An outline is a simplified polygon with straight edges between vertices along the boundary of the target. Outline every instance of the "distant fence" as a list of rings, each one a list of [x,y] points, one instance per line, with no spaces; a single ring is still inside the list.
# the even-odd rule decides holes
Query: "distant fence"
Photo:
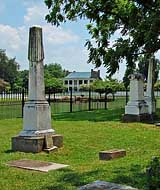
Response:
[[[25,90],[9,90],[11,91],[6,91],[0,92],[0,119],[12,118],[16,118],[24,116],[23,115],[23,108],[25,100],[27,100],[28,94],[29,93]]]
[[[72,92],[72,89],[69,93],[65,92],[59,93],[48,91],[48,93],[46,93],[46,98],[48,101],[51,107],[52,114],[62,113],[83,111],[87,111],[103,109],[111,109],[124,108],[124,107],[126,103],[126,93],[124,92],[120,92],[115,94],[115,96],[112,96],[112,94],[108,94],[104,93],[102,94],[95,92],[91,90],[82,92]],[[25,103],[28,99],[28,92],[25,90],[9,90],[11,91],[6,91],[0,92],[0,119],[15,118],[19,118],[23,117],[23,108]]]

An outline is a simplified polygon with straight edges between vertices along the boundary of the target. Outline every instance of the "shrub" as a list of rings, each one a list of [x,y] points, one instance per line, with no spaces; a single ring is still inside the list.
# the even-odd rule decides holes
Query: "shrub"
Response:
[[[158,157],[153,157],[146,171],[147,177],[147,188],[150,190],[159,190],[160,188],[160,162]]]

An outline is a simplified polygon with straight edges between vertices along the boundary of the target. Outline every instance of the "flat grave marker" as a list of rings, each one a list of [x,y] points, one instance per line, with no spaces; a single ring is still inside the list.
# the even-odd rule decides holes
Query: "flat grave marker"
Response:
[[[112,150],[100,151],[99,154],[99,159],[102,160],[111,160],[117,158],[123,157],[126,156],[126,151],[123,149],[119,150]]]
[[[13,167],[20,168],[29,170],[33,170],[43,172],[47,172],[51,170],[55,170],[63,168],[68,167],[68,165],[62,164],[57,163],[47,162],[36,160],[14,160],[16,161],[11,161],[6,164]]]
[[[139,190],[130,186],[127,186],[114,183],[107,182],[98,180],[96,181],[94,181],[94,182],[83,186],[78,189],[81,190]]]

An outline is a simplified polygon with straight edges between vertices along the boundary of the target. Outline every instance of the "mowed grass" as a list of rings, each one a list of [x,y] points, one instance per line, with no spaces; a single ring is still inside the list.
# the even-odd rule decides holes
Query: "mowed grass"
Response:
[[[119,119],[119,115],[115,113],[123,113],[123,110],[110,110],[103,110],[99,111],[83,112],[59,114],[53,115],[52,125],[56,132],[64,135],[64,146],[54,153],[48,154],[43,152],[37,154],[17,152],[11,152],[11,138],[19,133],[22,128],[22,120],[20,119],[0,120],[0,189],[5,190],[68,190],[77,189],[78,187],[97,180],[101,180],[130,185],[138,188],[145,189],[146,182],[145,169],[151,159],[152,156],[160,156],[160,128],[156,127],[153,125],[138,123],[122,123]],[[7,166],[7,161],[16,160],[18,159],[29,159],[53,162],[67,164],[70,166],[64,169],[44,173],[33,171],[24,170]],[[99,160],[99,150],[124,149],[128,152],[126,157],[108,161],[103,161]]]
[[[5,100],[0,99],[0,119],[21,118],[19,117],[22,117],[22,103],[19,99],[19,101],[15,101],[8,99],[9,100],[5,99]],[[51,102],[51,108],[52,114],[63,113],[69,113],[70,111],[70,102]],[[116,97],[115,101],[110,101],[106,103],[106,105],[107,109],[111,110],[119,108],[120,109],[124,108],[125,106],[125,98],[123,97]],[[87,102],[73,101],[72,106],[72,111],[74,112],[85,111],[89,110],[89,103]],[[91,104],[91,110],[94,110],[105,109],[105,102],[96,101],[92,101]]]

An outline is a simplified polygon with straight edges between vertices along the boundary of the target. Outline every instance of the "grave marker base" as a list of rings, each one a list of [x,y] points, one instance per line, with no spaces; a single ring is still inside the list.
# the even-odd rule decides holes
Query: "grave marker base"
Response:
[[[37,153],[42,151],[46,148],[45,145],[45,138],[44,136],[38,137],[29,137],[15,136],[17,137],[12,137],[12,149],[13,151],[28,152]],[[59,134],[55,135],[52,135],[53,142],[53,146],[55,146],[59,148],[63,146],[63,136]],[[56,142],[58,141],[59,143]]]
[[[154,116],[151,114],[145,114],[147,113],[143,114],[136,115],[128,114],[124,114],[122,117],[122,121],[125,122],[140,122],[153,123]]]

